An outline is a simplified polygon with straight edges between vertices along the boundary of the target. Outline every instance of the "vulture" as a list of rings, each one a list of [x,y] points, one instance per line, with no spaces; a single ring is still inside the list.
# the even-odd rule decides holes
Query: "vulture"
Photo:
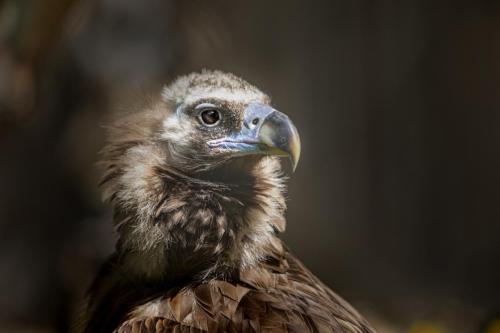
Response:
[[[122,116],[109,127],[108,139],[102,154],[104,174],[101,183],[104,198],[113,208],[113,222],[119,236],[115,251],[103,266],[89,289],[84,312],[79,324],[79,332],[146,332],[150,333],[185,332],[375,332],[368,322],[350,305],[314,276],[289,250],[278,237],[285,229],[285,179],[279,157],[288,157],[294,170],[299,159],[300,143],[298,132],[289,117],[273,108],[269,97],[251,84],[230,73],[204,70],[178,78],[163,89],[159,98],[134,111]]]

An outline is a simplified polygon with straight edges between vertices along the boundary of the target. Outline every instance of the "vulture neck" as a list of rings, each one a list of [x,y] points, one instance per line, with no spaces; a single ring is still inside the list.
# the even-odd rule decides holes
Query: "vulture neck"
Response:
[[[273,254],[279,242],[275,233],[284,231],[285,223],[284,218],[285,204],[280,166],[277,159],[266,157],[242,159],[211,171],[189,175],[167,167],[157,168],[156,173],[161,180],[161,190],[150,198],[156,198],[154,203],[149,205],[153,210],[138,210],[133,223],[122,224],[119,228],[121,237],[119,247],[124,253],[126,272],[137,272],[141,279],[148,278],[165,281],[186,280],[200,281],[215,278],[229,279],[243,269],[249,268]],[[150,212],[147,216],[141,215],[142,211]]]

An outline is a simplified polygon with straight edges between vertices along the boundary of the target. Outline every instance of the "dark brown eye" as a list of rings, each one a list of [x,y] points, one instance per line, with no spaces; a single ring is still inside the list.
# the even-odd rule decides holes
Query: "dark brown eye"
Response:
[[[202,122],[207,125],[212,126],[218,123],[220,119],[220,112],[214,109],[210,109],[202,112],[200,115]]]

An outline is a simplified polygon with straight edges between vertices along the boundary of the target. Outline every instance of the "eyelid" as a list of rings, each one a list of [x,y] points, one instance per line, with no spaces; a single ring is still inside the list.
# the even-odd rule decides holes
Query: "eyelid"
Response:
[[[211,103],[200,103],[202,104],[198,104],[195,108],[197,110],[203,110],[209,108],[213,108],[217,109],[219,108],[215,105]]]

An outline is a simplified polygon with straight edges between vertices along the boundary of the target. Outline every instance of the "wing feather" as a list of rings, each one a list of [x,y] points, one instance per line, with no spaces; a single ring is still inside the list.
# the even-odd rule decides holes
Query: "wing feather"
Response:
[[[145,303],[135,308],[129,315],[130,319],[119,328],[118,333],[137,330],[148,333],[177,332],[278,332],[295,333],[318,332],[342,332],[365,333],[375,332],[369,325],[349,304],[323,284],[292,255],[288,251],[284,250],[274,255],[260,265],[241,272],[238,281],[213,280],[184,288],[172,297],[156,299]]]

